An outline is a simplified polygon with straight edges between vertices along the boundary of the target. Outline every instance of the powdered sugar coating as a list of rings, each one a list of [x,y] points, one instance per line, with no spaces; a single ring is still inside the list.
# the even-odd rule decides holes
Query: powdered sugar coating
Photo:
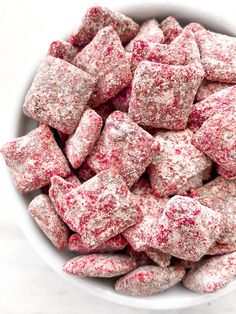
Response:
[[[174,39],[180,35],[183,29],[175,18],[171,16],[168,17],[160,23],[160,27],[163,32],[165,40],[164,41],[165,44],[170,44]]]
[[[232,107],[230,106],[236,107],[236,86],[232,86],[221,90],[211,95],[204,100],[195,104],[192,113],[190,114],[188,124],[190,129],[194,131],[197,131],[206,120],[213,115],[218,112],[222,112],[223,110]]]
[[[73,168],[79,168],[87,156],[92,150],[100,134],[102,126],[102,119],[95,111],[91,109],[87,109],[83,114],[75,132],[75,133],[70,136],[66,142],[65,149],[66,155],[69,161]]]
[[[142,214],[133,196],[129,191],[121,176],[113,169],[109,169],[101,172],[75,189],[73,189],[58,199],[63,210],[63,219],[72,230],[80,234],[83,245],[87,248],[94,248],[113,237],[119,234],[127,228],[135,223],[139,223],[142,218]]]
[[[67,227],[57,214],[54,208],[52,203],[47,195],[41,194],[33,199],[30,203],[28,208],[29,212],[38,225],[41,229],[54,245],[56,247],[59,249],[64,249],[68,242],[69,236],[69,231]]]
[[[65,263],[62,270],[70,274],[76,275],[80,277],[92,277],[109,278],[122,275],[130,271],[136,267],[135,261],[131,258],[125,255],[105,254],[89,254],[91,255],[79,256],[74,258]]]
[[[135,71],[132,87],[131,99],[129,105],[129,115],[135,122],[144,126],[149,126],[159,128],[164,128],[172,130],[181,130],[186,128],[188,118],[193,108],[193,103],[195,95],[203,77],[204,73],[200,64],[199,63],[186,65],[187,66],[178,66],[162,64],[146,61],[141,61]]]
[[[140,29],[136,36],[133,38],[125,48],[128,51],[132,51],[133,47],[133,44],[138,40],[144,40],[148,42],[155,43],[163,43],[164,39],[164,35],[161,29],[160,29],[158,21],[154,19],[152,19],[145,21],[140,27]]]
[[[207,98],[211,95],[216,93],[228,87],[230,87],[234,85],[235,84],[220,82],[208,81],[204,79],[199,87],[199,88],[196,95],[196,101],[199,102]]]
[[[73,173],[72,173],[67,177],[65,179],[66,181],[73,184],[75,186],[81,185],[81,183],[77,176]]]
[[[204,206],[196,200],[182,196],[173,196],[168,202],[162,215],[159,219],[155,227],[153,227],[152,234],[152,238],[150,242],[151,246],[176,257],[190,261],[198,261],[209,249],[219,236],[223,229],[224,220],[221,213],[216,212],[209,208]]]
[[[183,280],[183,283],[186,288],[191,290],[195,292],[204,293],[208,293],[217,291],[225,287],[233,278],[236,274],[236,252],[221,256],[216,256],[205,260],[199,263],[196,268],[194,268],[187,273]]]
[[[65,60],[66,61],[71,62],[72,60],[78,52],[78,49],[71,44],[71,43],[63,41],[59,41],[53,41],[50,45],[49,49],[48,50],[48,55]]]
[[[154,143],[154,138],[148,133],[141,128],[129,118],[126,114],[119,111],[115,111],[107,118],[102,134],[97,143],[94,150],[93,150],[88,159],[89,166],[96,172],[98,172],[113,167],[117,169],[126,183],[128,187],[131,187],[138,179],[151,161],[156,150]]]
[[[134,250],[139,251],[143,251],[147,249],[150,245],[150,239],[152,235],[153,224],[156,224],[161,216],[165,207],[167,203],[168,199],[157,199],[152,192],[151,188],[145,180],[139,180],[132,189],[132,191],[135,195],[139,205],[143,213],[143,218],[141,222],[135,225],[130,227],[123,232],[123,234]]]
[[[159,145],[159,150],[155,155],[151,163],[148,167],[148,172],[152,188],[156,196],[160,197],[178,194],[184,194],[190,189],[196,188],[202,185],[203,179],[207,178],[205,172],[210,170],[212,164],[211,159],[207,157],[191,143],[193,133],[187,129],[183,131],[158,131],[155,136],[156,145]]]
[[[120,234],[104,242],[97,247],[93,249],[89,249],[83,246],[83,243],[81,243],[81,239],[80,235],[78,233],[71,235],[69,239],[69,247],[68,245],[69,250],[73,251],[80,254],[102,253],[110,253],[124,249],[128,243],[127,242],[125,238]]]
[[[163,252],[157,249],[151,248],[147,248],[146,247],[145,252],[149,258],[155,262],[158,265],[162,267],[166,267],[170,265],[171,257],[171,255]]]
[[[192,142],[197,148],[201,150],[207,155],[214,161],[221,166],[226,170],[236,173],[236,153],[235,149],[236,145],[236,134],[235,130],[236,124],[236,107],[231,107],[216,113],[205,121],[199,130],[195,134],[193,137]]]
[[[10,168],[13,181],[17,189],[22,193],[26,193],[44,186],[50,183],[50,178],[55,175],[59,175],[65,177],[71,173],[66,160],[55,140],[51,131],[48,126],[42,124],[37,128],[30,132],[26,135],[12,140],[7,143],[2,147],[1,151],[8,167]]]
[[[139,25],[130,18],[118,12],[113,12],[107,8],[99,6],[94,6],[89,8],[86,13],[79,28],[69,37],[69,41],[74,45],[79,46],[83,46],[88,44],[96,35],[98,31],[107,26],[112,26],[117,33],[123,43],[127,43],[138,33],[139,29]]]
[[[38,70],[30,89],[27,94],[23,108],[24,113],[28,116],[39,121],[49,125],[64,133],[69,134],[73,133],[77,125],[94,88],[95,80],[92,76],[77,68],[64,60],[50,56],[46,56],[43,60]]]
[[[231,253],[236,251],[236,242],[235,242],[231,244],[222,244],[216,243],[208,250],[207,255],[219,255]]]
[[[111,26],[110,27],[106,27],[100,30],[94,38],[73,60],[73,64],[95,77],[97,81],[94,91],[89,102],[90,106],[95,107],[107,101],[113,97],[124,88],[129,85],[132,79],[132,75],[130,69],[130,62],[127,57],[125,51],[117,34]]]
[[[195,33],[201,55],[201,62],[204,68],[205,72],[205,77],[207,80],[223,82],[232,83],[236,83],[236,38],[212,32],[204,30]]]
[[[232,243],[236,241],[236,180],[229,181],[220,176],[203,186],[196,190],[192,192],[192,197],[197,200],[202,204],[213,209],[218,212],[220,212],[228,217],[226,221],[225,229],[223,233],[218,241],[225,243]]]
[[[115,284],[115,288],[117,292],[127,295],[146,297],[154,294],[159,293],[167,289],[181,281],[185,273],[184,267],[172,266],[174,267],[165,268],[153,266],[143,266],[133,270],[133,271],[117,280]]]
[[[232,180],[236,179],[236,172],[234,171],[230,171],[225,169],[221,166],[217,165],[217,168],[216,166],[218,174],[222,176],[223,177],[228,180]]]
[[[205,30],[205,28],[200,24],[195,22],[191,22],[193,23],[190,23],[184,27],[183,31],[189,30],[193,32],[194,33],[196,33],[198,31]]]
[[[117,110],[124,112],[128,112],[130,97],[131,95],[132,85],[129,85],[121,91],[112,99],[112,103],[113,105],[116,109]]]

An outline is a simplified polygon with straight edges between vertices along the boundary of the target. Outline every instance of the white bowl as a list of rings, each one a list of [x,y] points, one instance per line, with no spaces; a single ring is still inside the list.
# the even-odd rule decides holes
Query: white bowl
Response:
[[[236,278],[225,288],[216,293],[203,295],[191,292],[182,287],[180,284],[162,293],[149,297],[144,298],[132,297],[121,295],[115,292],[111,280],[80,278],[64,273],[61,269],[62,264],[75,254],[66,251],[62,252],[55,249],[40,230],[31,218],[27,211],[27,205],[32,198],[34,194],[23,196],[16,192],[9,179],[8,185],[13,195],[17,195],[19,208],[15,211],[21,228],[31,244],[43,259],[61,276],[75,286],[86,291],[91,294],[101,298],[115,303],[137,308],[163,310],[184,308],[208,302],[218,298],[236,289]],[[139,21],[153,17],[157,18],[159,21],[169,15],[175,16],[181,23],[186,24],[193,21],[201,23],[210,29],[231,35],[233,35],[232,30],[236,28],[236,22],[225,17],[216,16],[209,11],[205,11],[198,4],[191,1],[162,1],[146,1],[142,3],[130,1],[126,5],[117,4],[116,7],[119,11],[126,14]],[[19,107],[16,118],[17,124],[16,136],[21,136],[27,133],[31,129],[35,127],[36,123],[22,115]]]

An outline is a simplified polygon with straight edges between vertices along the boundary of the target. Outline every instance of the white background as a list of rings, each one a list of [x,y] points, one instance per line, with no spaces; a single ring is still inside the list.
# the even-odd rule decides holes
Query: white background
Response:
[[[146,314],[153,311],[137,310],[115,305],[95,298],[71,286],[51,270],[39,257],[24,237],[18,225],[14,214],[17,209],[17,202],[14,195],[10,195],[4,181],[8,174],[2,158],[0,158],[0,200],[1,204],[0,217],[0,314],[73,314],[77,313],[84,314],[97,313],[95,314],[121,313],[125,314],[138,313]],[[86,8],[90,6],[95,1],[83,0],[52,1],[8,0],[0,0],[0,146],[12,137],[14,132],[14,117],[21,104],[20,103],[29,79],[32,75],[32,71],[46,52],[51,41],[59,39],[79,22]],[[183,314],[190,313],[194,314],[198,313],[219,314],[232,313],[236,312],[235,292],[211,304],[209,304],[176,312]],[[222,15],[235,16],[235,9],[234,0],[220,1],[196,1],[205,8],[211,8]],[[112,1],[99,1],[95,3],[104,4],[112,8]],[[128,1],[119,0],[119,3]]]

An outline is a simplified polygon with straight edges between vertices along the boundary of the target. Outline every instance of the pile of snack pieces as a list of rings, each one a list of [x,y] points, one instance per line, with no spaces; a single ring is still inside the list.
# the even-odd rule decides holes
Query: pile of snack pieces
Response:
[[[89,9],[78,29],[69,37],[68,42],[55,41],[51,44],[47,55],[40,66],[26,97],[23,110],[26,115],[40,122],[38,127],[26,135],[8,142],[1,150],[18,190],[25,193],[41,188],[41,192],[29,203],[29,213],[58,250],[66,248],[79,255],[64,264],[63,269],[67,273],[85,277],[117,277],[114,288],[120,293],[136,296],[149,296],[165,290],[181,281],[186,288],[196,292],[213,292],[226,286],[236,274],[236,84],[236,38],[208,31],[200,24],[192,23],[182,28],[174,17],[168,17],[159,24],[155,19],[148,20],[140,26],[128,17],[98,6]]]

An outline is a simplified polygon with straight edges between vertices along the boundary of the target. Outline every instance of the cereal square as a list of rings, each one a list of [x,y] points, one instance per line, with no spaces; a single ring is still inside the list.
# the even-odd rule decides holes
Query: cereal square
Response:
[[[95,82],[94,78],[80,69],[61,59],[50,56],[45,57],[38,70],[30,89],[27,94],[23,108],[24,113],[28,116],[43,123],[47,124],[56,129],[64,133],[69,134],[73,133],[78,123],[93,90]]]
[[[156,128],[163,128],[173,130],[181,130],[186,128],[189,116],[193,108],[193,103],[195,95],[203,77],[204,73],[200,64],[199,63],[180,66],[161,64],[148,61],[141,61],[135,71],[132,86],[131,99],[129,105],[129,117],[142,126],[148,126]]]
[[[165,40],[164,41],[165,44],[170,44],[174,39],[180,35],[183,29],[175,18],[171,16],[168,17],[160,23],[160,27],[163,32]]]
[[[70,43],[68,42],[61,41],[57,40],[59,41],[53,41],[50,45],[50,46],[48,50],[48,55],[58,58],[62,59],[68,62],[71,62],[72,60],[79,51],[79,50]]]
[[[118,170],[129,188],[139,179],[139,178],[146,168],[151,162],[157,147],[154,146],[154,138],[147,132],[141,128],[129,118],[126,114],[119,111],[116,111],[110,115],[106,121],[102,134],[97,143],[94,149],[88,158],[88,164],[96,173],[108,168],[113,167]]]
[[[230,87],[234,85],[235,84],[220,82],[209,81],[204,79],[200,85],[196,95],[196,101],[199,102],[207,98],[211,95],[220,91],[228,87]]]
[[[88,44],[95,37],[99,30],[107,26],[112,26],[117,33],[123,43],[127,43],[138,33],[139,29],[139,25],[133,21],[133,20],[118,12],[113,12],[107,8],[99,6],[94,6],[89,8],[86,13],[79,28],[69,37],[69,41],[74,45],[79,46],[84,46]]]
[[[68,176],[71,172],[69,168],[66,160],[55,140],[51,131],[48,126],[42,124],[37,128],[30,132],[26,135],[12,140],[2,147],[1,151],[8,167],[10,168],[14,184],[21,193],[26,193],[44,186],[50,183],[50,178],[55,175],[58,175],[64,177]]]
[[[112,98],[120,91],[127,86],[128,86],[132,79],[132,76],[130,68],[130,62],[126,55],[126,53],[117,34],[111,26],[110,27],[106,27],[99,31],[92,41],[79,53],[75,57],[72,63],[79,68],[96,78],[97,82],[89,103],[92,107],[96,107]]]

